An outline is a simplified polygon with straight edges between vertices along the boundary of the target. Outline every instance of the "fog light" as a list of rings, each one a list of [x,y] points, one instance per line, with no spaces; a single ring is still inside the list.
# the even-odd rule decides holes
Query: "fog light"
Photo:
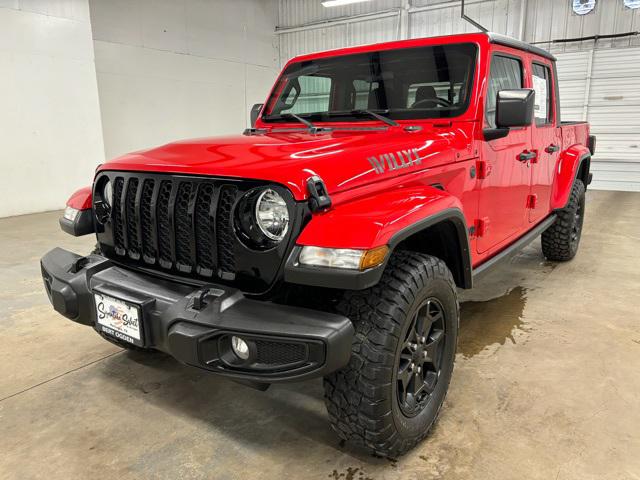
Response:
[[[241,359],[246,361],[249,357],[250,353],[248,344],[241,338],[236,336],[232,336],[231,341],[233,352]]]

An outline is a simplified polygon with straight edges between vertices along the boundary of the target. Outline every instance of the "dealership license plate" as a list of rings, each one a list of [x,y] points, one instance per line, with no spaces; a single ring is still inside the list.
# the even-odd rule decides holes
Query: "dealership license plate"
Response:
[[[96,292],[94,294],[98,327],[105,333],[116,338],[143,347],[140,309],[137,305]]]

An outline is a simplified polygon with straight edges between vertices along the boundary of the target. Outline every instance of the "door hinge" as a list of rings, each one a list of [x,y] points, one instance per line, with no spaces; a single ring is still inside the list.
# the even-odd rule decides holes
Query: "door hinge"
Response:
[[[469,230],[471,238],[478,238],[484,236],[488,230],[489,220],[488,216],[481,219],[476,219],[473,226]]]
[[[480,160],[476,162],[477,166],[477,178],[480,179],[484,179],[488,177],[490,175],[491,171],[491,166],[487,163],[489,162],[482,160]]]
[[[526,207],[526,208],[530,209],[534,209],[536,208],[537,200],[537,194],[531,194],[527,196]]]

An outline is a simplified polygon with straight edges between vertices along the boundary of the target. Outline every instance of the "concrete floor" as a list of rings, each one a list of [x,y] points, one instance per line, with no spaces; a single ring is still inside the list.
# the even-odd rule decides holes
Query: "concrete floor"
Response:
[[[587,218],[580,252],[574,262],[553,265],[542,258],[538,240],[510,263],[487,275],[473,292],[464,293],[459,351],[453,382],[439,422],[431,435],[416,450],[397,461],[383,460],[341,444],[328,427],[320,381],[273,387],[263,394],[182,365],[164,356],[126,353],[100,339],[91,329],[73,324],[52,311],[44,294],[37,260],[48,248],[59,245],[86,253],[93,246],[92,238],[73,239],[59,231],[56,212],[0,220],[0,478],[5,479],[135,478],[298,479],[314,478],[352,480],[379,479],[640,479],[640,323],[637,316],[640,297],[640,193],[588,192]]]

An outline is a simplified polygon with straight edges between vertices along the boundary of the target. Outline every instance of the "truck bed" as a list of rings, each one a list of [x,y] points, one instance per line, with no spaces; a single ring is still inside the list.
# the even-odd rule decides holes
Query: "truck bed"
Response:
[[[563,151],[576,144],[588,146],[589,132],[589,124],[586,122],[580,121],[562,122],[561,121],[560,128],[562,135],[562,149]]]

